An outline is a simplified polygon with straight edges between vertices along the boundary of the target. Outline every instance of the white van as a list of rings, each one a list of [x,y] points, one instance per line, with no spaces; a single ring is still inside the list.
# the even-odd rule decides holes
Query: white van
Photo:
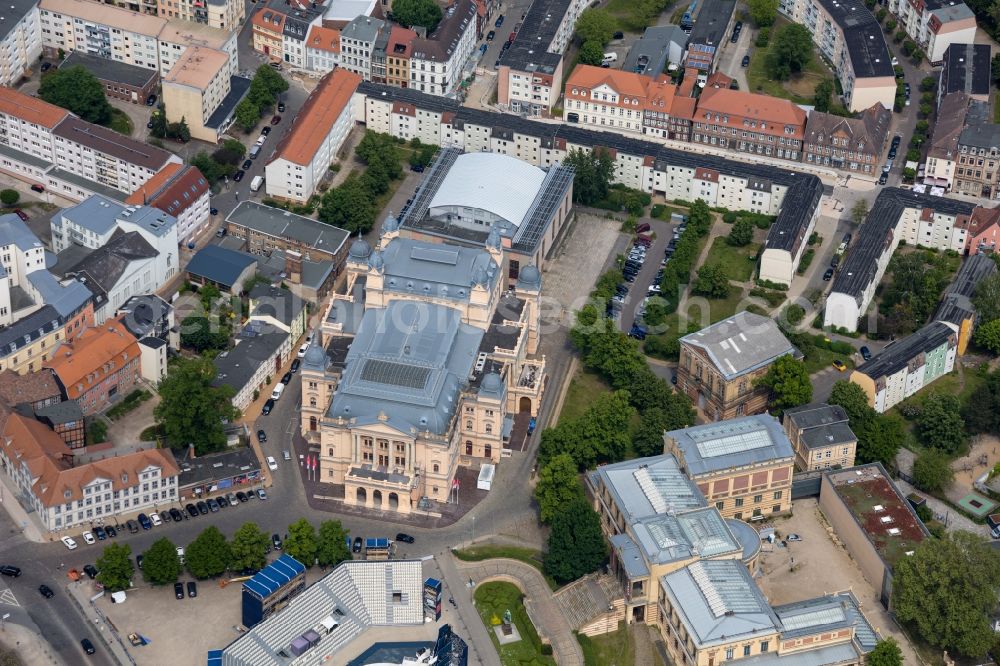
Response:
[[[250,187],[251,191],[255,192],[259,191],[265,179],[259,175],[252,179]]]
[[[613,53],[603,53],[602,64],[606,66],[616,63],[618,58],[617,54],[612,52]]]
[[[276,401],[280,399],[285,388],[285,384],[279,382],[276,387],[273,391],[271,395],[271,399]]]

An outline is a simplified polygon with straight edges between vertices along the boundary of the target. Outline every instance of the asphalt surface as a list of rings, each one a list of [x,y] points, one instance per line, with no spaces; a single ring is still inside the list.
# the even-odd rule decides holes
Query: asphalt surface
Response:
[[[650,218],[643,218],[638,222],[651,224],[650,233],[656,234],[651,247],[647,250],[646,259],[642,266],[633,283],[624,282],[629,288],[629,292],[624,302],[620,318],[621,330],[628,332],[637,318],[637,313],[651,286],[656,274],[661,268],[660,262],[664,259],[664,251],[672,235],[674,225],[658,220]],[[629,245],[625,252],[626,256],[633,245]]]

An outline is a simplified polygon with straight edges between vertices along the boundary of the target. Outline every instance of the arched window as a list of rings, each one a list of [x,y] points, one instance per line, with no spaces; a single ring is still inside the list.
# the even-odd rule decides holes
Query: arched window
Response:
[[[310,406],[311,407],[315,408],[317,404],[317,400],[316,400],[315,396],[310,396],[309,402]]]
[[[471,441],[467,441],[466,444],[466,455],[472,455],[473,453],[473,444]]]
[[[440,467],[438,463],[434,463],[433,466],[433,472],[438,474]]]
[[[492,432],[492,427],[493,427],[491,423],[486,423],[485,426],[485,433],[487,434],[491,434]]]
[[[328,454],[330,457],[334,456],[334,447],[333,449],[332,447],[328,449]]]
[[[473,428],[473,423],[471,420],[467,420],[466,425],[466,429],[468,430],[472,430]]]
[[[310,420],[310,431],[316,431],[318,426],[318,422],[316,417],[311,415]]]

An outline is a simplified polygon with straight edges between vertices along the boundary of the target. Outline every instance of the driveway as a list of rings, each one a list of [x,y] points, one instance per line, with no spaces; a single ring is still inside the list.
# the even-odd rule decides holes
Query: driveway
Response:
[[[655,234],[652,245],[647,251],[645,260],[633,284],[625,283],[629,288],[629,292],[624,302],[620,317],[620,327],[622,331],[628,332],[637,318],[637,313],[651,286],[658,270],[662,268],[661,264],[667,244],[671,238],[675,225],[660,220],[649,218],[641,218],[638,223],[648,223],[651,227],[650,234]],[[631,244],[626,251],[631,248]]]

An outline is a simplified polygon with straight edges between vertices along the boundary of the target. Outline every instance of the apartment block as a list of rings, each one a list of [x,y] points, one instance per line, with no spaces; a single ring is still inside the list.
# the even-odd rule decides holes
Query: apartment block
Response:
[[[193,46],[185,49],[182,56],[162,79],[162,97],[168,122],[186,121],[192,137],[211,143],[217,143],[231,124],[230,117],[218,119],[216,112],[233,89],[229,54],[222,51],[200,46]]]
[[[932,63],[942,62],[945,53],[951,44],[973,44],[975,40],[977,26],[973,12],[965,3],[952,0],[929,0],[922,2],[915,2],[911,0],[888,0],[886,7],[899,18],[899,25],[924,51],[928,60]]]
[[[206,25],[219,30],[233,31],[237,30],[244,14],[245,0],[157,0],[157,15],[169,19],[177,19]]]
[[[785,410],[783,417],[783,427],[795,451],[795,466],[798,471],[807,472],[837,467],[842,468],[853,467],[857,443],[857,437],[851,429],[846,411],[841,406],[822,403],[816,403]]]
[[[728,149],[736,152],[772,156],[799,162],[803,153],[803,143],[806,121],[806,112],[791,102],[760,94],[721,88],[705,88],[699,98],[691,132],[691,141]]]
[[[306,68],[311,71],[323,74],[330,71],[339,65],[340,59],[340,31],[320,25],[315,25],[310,27],[305,46]]]
[[[60,50],[66,53],[78,51],[149,69],[159,69],[161,74],[167,73],[159,66],[159,43],[158,36],[166,25],[167,19],[88,0],[40,0],[39,5],[43,49],[48,57],[56,58]]]
[[[26,75],[36,63],[42,52],[42,38],[38,5],[37,0],[12,0],[0,19],[0,87],[13,85]]]
[[[459,0],[445,9],[444,18],[432,34],[417,37],[413,42],[409,68],[410,72],[410,88],[436,95],[445,95],[454,91],[460,82],[465,64],[476,48],[476,5],[470,0]]]
[[[704,74],[709,74],[715,71],[715,58],[720,48],[729,37],[736,6],[736,0],[706,0],[698,4],[694,26],[689,36],[684,64],[688,68],[693,68]]]
[[[208,227],[211,209],[209,184],[199,170],[195,167],[172,163],[146,182],[124,201],[129,206],[151,206],[177,219],[177,239],[179,244],[185,244],[197,236]]]
[[[969,105],[964,125],[959,135],[957,148],[958,156],[955,174],[955,192],[991,200],[1000,198],[1000,125],[992,123],[992,113],[989,104],[973,100]]]

